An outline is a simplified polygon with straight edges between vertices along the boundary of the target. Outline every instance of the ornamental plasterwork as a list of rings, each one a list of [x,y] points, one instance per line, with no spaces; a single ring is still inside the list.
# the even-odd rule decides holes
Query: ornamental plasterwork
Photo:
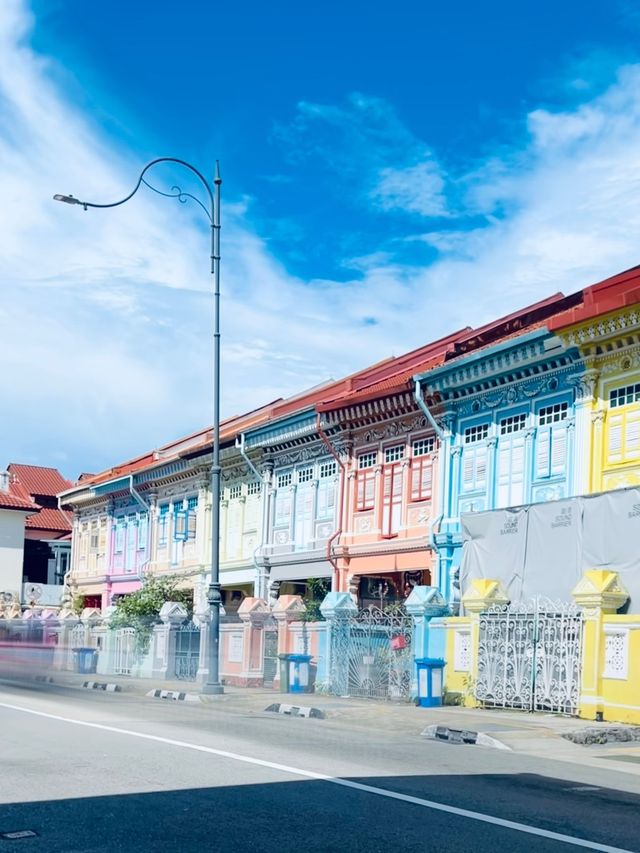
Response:
[[[543,394],[562,390],[562,380],[569,381],[566,375],[569,369],[574,369],[577,365],[573,364],[560,370],[557,369],[543,379],[513,382],[513,384],[497,393],[495,391],[482,394],[473,394],[460,403],[459,414],[463,416],[478,414],[484,409],[492,410],[504,406],[511,405],[521,402],[527,402]],[[450,404],[456,401],[450,400]]]
[[[502,353],[498,353],[492,356],[455,370],[442,377],[436,377],[429,383],[432,388],[438,390],[455,390],[456,387],[463,386],[481,378],[485,378],[489,375],[506,371],[515,367],[522,367],[524,362],[529,362],[536,359],[548,357],[544,350],[543,341],[539,341]]]
[[[228,482],[233,480],[246,479],[249,474],[249,468],[245,465],[234,465],[222,469],[221,476],[223,481]]]
[[[599,376],[599,372],[595,369],[591,369],[582,374],[579,374],[567,377],[567,384],[575,389],[576,401],[580,402],[591,399],[594,397],[596,387]]]
[[[367,444],[375,441],[404,436],[416,430],[427,427],[427,421],[424,415],[417,415],[408,419],[392,421],[383,426],[377,427],[372,427],[359,435],[357,440],[358,444]]]
[[[562,333],[561,336],[568,344],[577,346],[601,340],[632,329],[637,329],[640,324],[640,312],[636,309],[631,309],[605,319],[595,320],[590,324]]]
[[[302,462],[312,461],[322,457],[331,458],[326,447],[319,443],[312,446],[305,446],[295,450],[280,454],[274,457],[275,467],[283,467],[296,464]]]
[[[623,354],[607,354],[601,358],[600,369],[603,376],[606,375],[622,373],[635,369],[640,369],[640,349],[637,344],[626,349]]]

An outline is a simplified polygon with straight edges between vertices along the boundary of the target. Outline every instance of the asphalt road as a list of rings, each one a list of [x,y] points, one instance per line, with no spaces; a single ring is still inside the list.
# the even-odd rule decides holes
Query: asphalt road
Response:
[[[527,757],[497,750],[428,742],[417,734],[349,728],[338,722],[285,717],[273,714],[229,714],[214,706],[192,706],[130,696],[57,688],[20,688],[0,685],[0,849],[26,853],[193,850],[230,851],[368,851],[525,851],[617,850],[640,851],[640,776]],[[11,840],[1,834],[27,830],[37,835]]]

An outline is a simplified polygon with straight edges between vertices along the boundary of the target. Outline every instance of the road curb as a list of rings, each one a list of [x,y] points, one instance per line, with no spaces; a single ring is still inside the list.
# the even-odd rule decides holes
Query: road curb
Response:
[[[160,689],[153,689],[144,694],[148,697],[177,701],[194,702],[200,702],[201,698],[199,694],[183,692],[172,691]]]
[[[308,706],[299,706],[283,703],[274,703],[265,708],[265,712],[272,712],[279,713],[284,715],[310,718],[325,719],[325,714],[322,710]]]
[[[493,748],[502,750],[511,751],[510,747],[498,740],[482,732],[470,730],[454,729],[447,726],[435,725],[435,724],[427,727],[421,732],[421,736],[428,739],[457,744],[475,745]]]
[[[115,683],[109,683],[90,681],[85,681],[82,685],[83,688],[101,690],[105,692],[121,692],[121,686]]]

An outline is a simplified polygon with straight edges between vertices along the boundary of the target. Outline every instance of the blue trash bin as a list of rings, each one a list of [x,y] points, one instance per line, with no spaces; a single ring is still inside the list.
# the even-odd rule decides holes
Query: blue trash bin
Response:
[[[288,656],[289,670],[289,693],[305,693],[310,692],[311,685],[310,676],[310,667],[311,655],[297,654],[291,654]]]
[[[92,674],[96,672],[97,660],[98,652],[93,648],[82,647],[73,649],[75,667],[75,671],[81,674]]]
[[[421,658],[416,659],[418,690],[417,704],[422,707],[442,706],[443,690],[443,672],[445,664],[444,660],[436,658]]]

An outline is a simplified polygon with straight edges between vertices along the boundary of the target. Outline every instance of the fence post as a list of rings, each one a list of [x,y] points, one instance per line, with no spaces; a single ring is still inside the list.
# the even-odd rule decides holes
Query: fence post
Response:
[[[350,620],[357,615],[358,609],[350,594],[346,592],[328,592],[319,608],[327,622],[325,656],[326,654],[325,684],[317,683],[317,690],[325,690],[341,696],[349,696],[348,650],[350,633]]]
[[[581,676],[581,686],[578,711],[580,716],[589,719],[604,719],[606,704],[603,694],[603,679],[605,660],[604,615],[615,614],[629,598],[628,592],[620,582],[618,572],[601,569],[587,570],[572,592],[573,599],[583,609],[583,638]]]
[[[152,678],[170,679],[175,676],[176,654],[176,635],[179,628],[189,616],[184,604],[177,602],[165,602],[162,606],[159,615],[162,624],[154,626],[151,638],[149,653],[150,661],[142,661],[139,669],[145,669],[145,663],[150,664]]]
[[[70,661],[71,631],[78,624],[79,620],[78,616],[73,611],[64,609],[59,612],[59,625],[58,642],[56,650],[54,654],[54,662],[53,667],[57,670],[67,670],[71,668]]]
[[[414,661],[421,658],[434,658],[446,660],[446,637],[441,625],[437,626],[439,630],[432,630],[432,619],[446,615],[449,611],[447,603],[437,587],[425,586],[415,586],[405,602],[405,608],[413,620],[412,656]],[[417,696],[417,669],[414,662],[411,677],[411,696]]]

